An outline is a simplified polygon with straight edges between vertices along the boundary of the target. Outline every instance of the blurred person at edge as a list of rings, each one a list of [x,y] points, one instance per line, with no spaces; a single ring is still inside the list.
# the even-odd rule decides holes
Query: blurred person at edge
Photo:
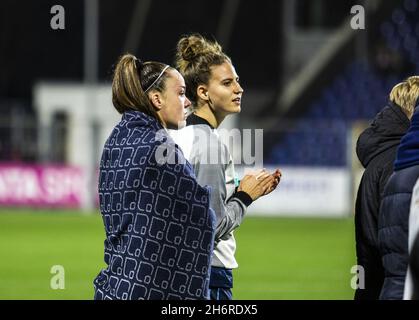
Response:
[[[378,219],[378,241],[384,269],[384,280],[383,287],[380,294],[380,299],[389,300],[398,300],[403,298],[405,280],[408,266],[408,228],[411,199],[413,188],[419,176],[419,108],[415,107],[410,126],[407,132],[402,138],[399,146],[394,164],[394,172],[390,177],[385,187],[380,207],[380,213]],[[410,91],[418,92],[414,96],[418,98],[419,93],[418,78],[411,85]]]
[[[211,206],[214,210],[216,215],[216,232],[210,279],[210,291],[212,300],[232,300],[233,277],[232,269],[239,267],[235,258],[236,243],[233,232],[242,222],[248,206],[260,197],[268,194],[276,188],[280,180],[281,173],[278,169],[272,174],[263,169],[255,173],[245,175],[240,182],[235,178],[234,163],[227,147],[220,139],[218,128],[226,116],[240,112],[243,90],[239,82],[239,78],[230,58],[223,51],[220,45],[215,41],[211,41],[198,34],[192,34],[180,38],[177,44],[176,65],[178,69],[184,77],[187,87],[187,96],[191,100],[194,112],[187,119],[187,125],[184,129],[170,132],[176,143],[178,143],[193,166],[199,183],[211,187]],[[212,160],[216,154],[217,161]],[[202,143],[201,139],[205,140],[208,143]]]
[[[419,300],[419,178],[415,185],[412,193],[412,197],[410,207],[408,233],[409,266],[407,272],[404,290],[404,300]]]
[[[159,62],[143,62],[127,53],[120,58],[115,68],[112,86],[112,102],[117,111],[122,114],[122,119],[114,128],[105,144],[100,162],[99,187],[100,208],[106,233],[104,259],[107,267],[100,272],[94,281],[95,299],[209,299],[209,273],[215,226],[215,215],[209,204],[209,189],[199,186],[191,166],[184,158],[182,151],[176,147],[171,150],[176,161],[171,164],[158,156],[159,147],[167,143],[174,144],[165,129],[176,128],[185,121],[185,109],[191,104],[185,95],[185,83],[183,77],[176,69]]]
[[[416,100],[419,94],[419,77],[411,77],[392,88],[387,105],[379,112],[366,130],[358,138],[356,150],[359,159],[365,169],[358,190],[355,208],[355,231],[357,264],[364,268],[364,288],[358,288],[355,293],[355,300],[375,300],[379,298],[384,280],[384,270],[378,243],[378,218],[380,214],[380,204],[385,186],[390,176],[393,172],[393,166],[398,146],[402,137],[408,131]]]

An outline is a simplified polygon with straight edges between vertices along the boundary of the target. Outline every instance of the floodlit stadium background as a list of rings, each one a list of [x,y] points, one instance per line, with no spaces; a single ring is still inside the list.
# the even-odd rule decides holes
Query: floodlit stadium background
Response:
[[[104,231],[97,207],[96,186],[97,165],[103,143],[118,118],[110,99],[110,84],[113,64],[121,53],[130,52],[144,60],[155,60],[172,63],[177,39],[185,33],[198,32],[217,39],[231,57],[245,89],[241,115],[229,117],[223,128],[263,129],[263,141],[256,139],[233,141],[231,148],[237,162],[242,161],[244,151],[262,156],[265,168],[282,168],[283,180],[277,191],[253,204],[244,223],[237,231],[239,269],[235,271],[234,298],[239,299],[353,299],[351,267],[356,265],[353,218],[354,196],[362,170],[353,150],[357,137],[368,122],[384,105],[391,87],[408,76],[419,73],[419,4],[417,0],[390,1],[276,0],[249,1],[231,0],[129,0],[118,2],[106,0],[24,1],[5,0],[0,3],[0,251],[0,299],[93,299],[92,281],[102,267]],[[60,4],[65,11],[65,28],[54,30],[51,26],[51,7]],[[65,269],[65,289],[54,289],[50,284],[57,264]],[[364,29],[353,29],[354,24],[360,27],[359,12],[365,12]],[[238,172],[243,172],[247,167],[237,165]],[[364,9],[351,12],[356,4]]]

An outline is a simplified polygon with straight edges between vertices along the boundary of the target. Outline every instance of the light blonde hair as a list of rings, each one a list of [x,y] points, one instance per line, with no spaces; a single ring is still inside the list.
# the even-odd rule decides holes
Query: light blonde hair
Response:
[[[410,120],[412,116],[419,96],[419,76],[411,76],[402,82],[393,87],[390,93],[390,100],[399,106]]]

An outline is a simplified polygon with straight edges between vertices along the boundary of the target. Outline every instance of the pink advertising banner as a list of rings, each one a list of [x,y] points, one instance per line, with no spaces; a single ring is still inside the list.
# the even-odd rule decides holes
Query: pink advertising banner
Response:
[[[43,207],[80,208],[82,201],[85,188],[85,179],[82,169],[77,167],[54,165],[30,165],[0,164],[0,206],[20,206]]]

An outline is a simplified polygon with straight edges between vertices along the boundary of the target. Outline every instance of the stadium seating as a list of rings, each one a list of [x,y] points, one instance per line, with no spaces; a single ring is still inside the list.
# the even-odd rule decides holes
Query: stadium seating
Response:
[[[387,50],[395,52],[395,56],[399,56],[409,61],[412,65],[407,71],[381,73],[375,66],[376,61],[356,60],[349,63],[320,94],[317,100],[309,106],[306,113],[298,119],[293,129],[282,132],[282,139],[271,150],[266,159],[267,164],[340,167],[350,165],[348,152],[352,152],[349,146],[352,123],[359,120],[370,121],[386,103],[388,94],[393,86],[407,76],[419,73],[419,6],[417,0],[405,0],[399,8],[394,9],[389,18],[380,24],[378,36],[382,38]]]

